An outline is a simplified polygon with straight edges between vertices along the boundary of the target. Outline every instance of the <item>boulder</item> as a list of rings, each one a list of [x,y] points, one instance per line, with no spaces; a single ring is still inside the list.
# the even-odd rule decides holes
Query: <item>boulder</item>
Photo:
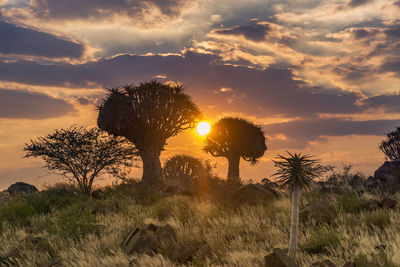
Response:
[[[397,201],[391,198],[387,197],[386,197],[382,199],[380,203],[383,208],[390,209],[394,209],[396,207],[397,203]]]
[[[175,246],[174,250],[171,255],[172,260],[180,263],[184,263],[190,261],[195,253],[202,247],[202,245],[199,241],[195,240],[191,240],[184,243],[179,243]]]
[[[400,173],[400,160],[396,160],[398,161],[385,161],[374,173],[374,177],[377,181],[381,182],[385,182],[392,177],[395,178],[399,179]]]
[[[356,174],[350,179],[349,184],[352,188],[358,191],[363,189],[363,188],[365,184],[366,180],[359,175]]]
[[[38,192],[37,188],[35,186],[22,182],[18,182],[13,184],[7,189],[11,196],[14,196],[22,194],[27,194],[31,193]]]
[[[271,188],[267,188],[259,184],[249,184],[244,186],[243,186],[237,191],[232,195],[232,200],[237,204],[247,203],[248,204],[254,204],[261,203],[267,201],[271,201],[275,200],[279,198],[279,196],[278,192]]]
[[[174,229],[168,224],[163,226],[157,226],[153,224],[143,224],[135,227],[129,232],[124,239],[122,243],[122,248],[124,252],[128,254],[137,253],[149,252],[156,251],[160,246],[162,241],[171,241],[176,240],[176,233]]]
[[[298,266],[294,260],[286,254],[283,250],[276,248],[274,248],[272,253],[266,256],[265,257],[265,267],[296,267]]]
[[[316,262],[311,265],[313,267],[336,267],[336,265],[331,261],[327,259],[324,259],[326,260]]]

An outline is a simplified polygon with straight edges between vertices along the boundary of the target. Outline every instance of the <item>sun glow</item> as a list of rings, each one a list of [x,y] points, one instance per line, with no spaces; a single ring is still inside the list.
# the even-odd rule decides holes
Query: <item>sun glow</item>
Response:
[[[207,121],[203,121],[201,122],[197,125],[197,129],[196,129],[198,134],[202,136],[204,136],[208,134],[210,132],[211,128],[210,123],[206,122]]]

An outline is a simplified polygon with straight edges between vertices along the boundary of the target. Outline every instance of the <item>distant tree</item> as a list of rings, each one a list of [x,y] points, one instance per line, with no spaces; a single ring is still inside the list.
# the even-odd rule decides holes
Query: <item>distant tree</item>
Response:
[[[179,185],[185,188],[198,188],[203,186],[207,183],[207,179],[212,176],[212,168],[209,162],[199,159],[195,157],[182,154],[178,154],[173,156],[166,161],[163,169],[164,175],[165,180]]]
[[[207,135],[203,149],[206,153],[210,153],[213,157],[224,157],[228,159],[229,166],[227,178],[229,183],[240,183],[239,168],[240,158],[242,158],[246,161],[250,161],[252,164],[256,164],[258,158],[262,157],[267,149],[265,136],[260,126],[258,126],[244,119],[240,118],[225,117],[216,122],[213,126],[211,132]]]
[[[40,157],[45,161],[45,165],[49,170],[62,175],[70,182],[77,185],[82,192],[90,195],[93,183],[101,174],[106,173],[114,175],[118,175],[121,168],[134,166],[135,158],[135,149],[133,145],[123,138],[119,137],[110,136],[97,128],[88,129],[72,126],[71,128],[58,130],[44,137],[40,137],[35,140],[31,140],[29,144],[25,144],[26,157]]]
[[[391,132],[387,134],[386,138],[381,143],[379,147],[385,155],[387,160],[393,161],[400,160],[400,127],[397,127],[396,131]]]
[[[138,86],[128,85],[121,87],[110,89],[107,97],[99,107],[98,126],[109,133],[119,136],[123,136],[133,143],[138,150],[138,154],[141,158],[143,162],[143,172],[142,181],[146,183],[157,183],[161,181],[162,177],[161,163],[159,158],[168,138],[176,135],[186,129],[194,127],[201,116],[199,109],[192,101],[190,97],[183,92],[183,87],[179,85],[163,84],[156,81],[151,81],[138,84]]]
[[[275,165],[279,170],[273,175],[278,177],[277,182],[283,187],[289,186],[292,191],[292,207],[291,228],[288,255],[294,259],[297,246],[297,236],[299,221],[299,206],[301,190],[309,189],[313,181],[313,179],[321,175],[326,172],[325,168],[319,164],[319,160],[313,159],[309,155],[293,154],[286,152],[290,155],[286,157],[278,154],[278,160],[273,161]]]

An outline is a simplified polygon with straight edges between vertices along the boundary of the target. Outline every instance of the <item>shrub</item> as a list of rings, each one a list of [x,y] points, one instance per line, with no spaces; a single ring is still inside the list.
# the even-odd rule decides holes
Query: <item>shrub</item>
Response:
[[[368,226],[374,226],[384,227],[390,224],[390,217],[386,210],[378,210],[370,213],[367,213],[365,216],[365,221]]]
[[[8,202],[4,205],[0,207],[0,230],[2,227],[3,223],[7,222],[15,226],[23,226],[28,224],[31,217],[38,212],[34,208],[30,203],[24,199],[20,198],[14,198]]]
[[[62,210],[57,214],[55,219],[54,224],[49,227],[51,232],[65,238],[77,239],[87,234],[96,232],[95,223],[96,225],[96,219],[95,215],[91,213],[88,209],[85,209],[85,203],[83,202],[81,203],[77,203],[69,207]]]
[[[167,160],[165,164],[163,169],[164,177],[167,183],[176,185],[182,188],[198,195],[202,195],[208,191],[208,181],[212,174],[212,168],[208,161],[205,161],[191,156],[180,154],[172,157]]]
[[[327,228],[321,227],[309,237],[303,246],[303,247],[307,252],[314,253],[321,253],[326,252],[328,247],[337,246],[340,242],[340,240],[334,228]]]
[[[359,210],[363,203],[363,201],[353,192],[344,192],[343,194],[338,197],[338,204],[340,209],[341,209],[345,212],[355,212]]]

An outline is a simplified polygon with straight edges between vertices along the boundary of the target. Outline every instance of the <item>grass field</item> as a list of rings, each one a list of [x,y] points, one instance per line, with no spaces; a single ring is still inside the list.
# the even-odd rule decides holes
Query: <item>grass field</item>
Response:
[[[235,206],[229,203],[227,196],[221,195],[217,198],[199,199],[187,196],[162,197],[157,194],[146,193],[128,185],[123,187],[110,188],[96,199],[79,196],[72,188],[59,186],[40,193],[14,199],[0,207],[1,234],[0,239],[0,257],[4,266],[177,266],[178,263],[170,261],[171,243],[164,243],[157,253],[126,255],[121,248],[123,238],[131,228],[140,223],[169,224],[176,229],[178,242],[194,239],[208,244],[207,248],[195,254],[192,261],[186,264],[193,266],[264,266],[264,256],[271,252],[274,247],[284,248],[288,246],[291,205],[288,195],[272,203]],[[329,203],[336,212],[325,224],[313,219],[301,220],[299,232],[299,249],[296,255],[296,261],[301,266],[310,266],[317,261],[328,259],[338,266],[342,266],[347,261],[355,261],[361,266],[400,266],[400,211],[396,209],[360,210],[355,206],[369,199],[378,199],[382,196],[365,193],[359,196],[350,192],[343,195],[329,194]],[[316,192],[303,195],[303,203],[323,201],[325,195]],[[400,193],[391,196],[400,202]]]

